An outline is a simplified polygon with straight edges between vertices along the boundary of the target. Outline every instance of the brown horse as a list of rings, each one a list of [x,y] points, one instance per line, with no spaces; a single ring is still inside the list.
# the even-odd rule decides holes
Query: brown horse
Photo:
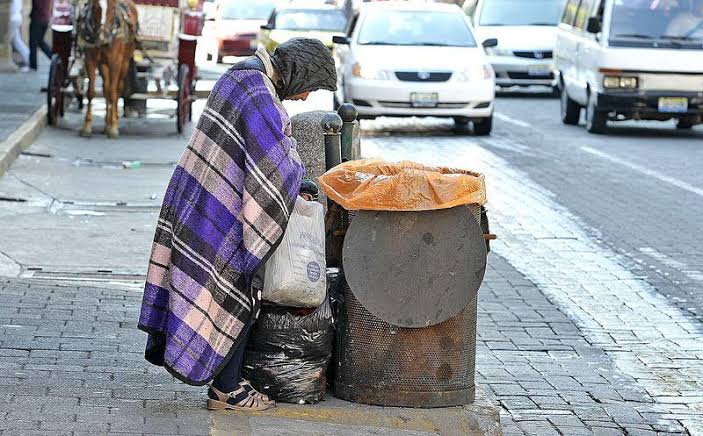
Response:
[[[79,32],[84,49],[85,67],[89,81],[87,93],[88,101],[87,110],[84,124],[81,130],[81,136],[89,137],[92,133],[92,100],[95,95],[95,89],[96,69],[99,68],[103,83],[103,93],[106,103],[105,133],[111,138],[119,138],[118,104],[131,59],[137,43],[138,16],[136,7],[131,0],[107,0],[106,16],[103,22],[102,17],[103,10],[98,0],[89,0],[81,14],[81,20]]]

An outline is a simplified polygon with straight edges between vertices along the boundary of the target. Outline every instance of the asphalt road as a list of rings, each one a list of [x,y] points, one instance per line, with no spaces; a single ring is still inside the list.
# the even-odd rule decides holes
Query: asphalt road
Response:
[[[486,173],[492,229],[500,238],[493,243],[492,266],[482,293],[478,370],[481,382],[505,410],[508,434],[550,434],[557,429],[563,434],[580,434],[601,426],[636,435],[635,430],[703,434],[703,294],[699,292],[703,279],[702,231],[703,199],[703,127],[677,132],[671,123],[629,123],[612,126],[607,135],[588,135],[583,127],[563,126],[559,120],[559,105],[557,100],[532,94],[499,97],[494,134],[486,138],[452,132],[452,122],[434,119],[382,119],[364,122],[363,155],[467,168]],[[0,181],[0,273],[4,275],[88,282],[140,289],[163,192],[173,167],[189,136],[175,134],[175,122],[163,111],[150,118],[123,120],[121,140],[109,140],[100,134],[101,122],[96,120],[94,138],[79,138],[80,114],[70,112],[58,128],[48,128]],[[330,107],[329,95],[320,94],[307,104],[290,106],[291,112]],[[605,418],[593,424],[594,408],[601,408]],[[213,79],[225,67],[218,66],[206,74]]]

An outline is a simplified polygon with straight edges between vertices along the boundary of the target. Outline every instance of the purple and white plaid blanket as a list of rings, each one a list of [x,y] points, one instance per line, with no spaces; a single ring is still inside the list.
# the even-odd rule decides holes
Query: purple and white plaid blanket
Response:
[[[149,334],[145,354],[147,361],[164,367],[179,380],[192,385],[205,385],[216,375],[228,360],[244,326],[256,316],[260,302],[251,291],[250,282],[257,268],[264,263],[282,237],[295,201],[304,171],[291,136],[290,121],[269,78],[262,72],[251,70],[229,70],[215,85],[199,123],[170,181],[157,224],[138,327]]]

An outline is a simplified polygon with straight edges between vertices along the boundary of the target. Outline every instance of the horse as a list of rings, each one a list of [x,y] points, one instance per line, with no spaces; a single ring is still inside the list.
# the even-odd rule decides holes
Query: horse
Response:
[[[79,135],[89,138],[92,134],[92,100],[95,95],[96,70],[99,69],[103,82],[103,92],[106,103],[105,132],[109,138],[119,138],[119,128],[118,105],[128,71],[130,62],[137,45],[138,14],[135,4],[130,0],[108,0],[104,20],[102,7],[99,0],[88,0],[80,15],[79,22],[79,37],[84,53],[84,65],[89,82],[87,92],[88,104],[84,123]]]

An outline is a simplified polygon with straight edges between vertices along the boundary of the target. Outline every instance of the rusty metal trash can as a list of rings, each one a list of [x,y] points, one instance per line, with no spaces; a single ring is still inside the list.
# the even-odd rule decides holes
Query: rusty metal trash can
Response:
[[[475,372],[477,293],[485,271],[486,246],[484,236],[489,230],[481,226],[482,208],[476,204],[440,211],[423,212],[419,215],[387,212],[387,216],[378,218],[378,212],[362,211],[363,220],[358,216],[346,217],[339,207],[330,208],[330,213],[340,215],[340,223],[349,226],[345,236],[335,241],[344,247],[329,247],[336,257],[343,251],[342,274],[338,293],[337,328],[334,356],[334,392],[336,397],[349,401],[386,406],[430,408],[456,406],[473,402],[475,391],[474,376]],[[469,218],[459,223],[460,232],[448,225],[463,215]],[[458,271],[466,260],[470,256],[465,271]],[[465,288],[457,290],[457,283],[465,281]],[[454,251],[442,257],[445,248]],[[389,229],[385,238],[383,229]],[[460,235],[462,240],[453,242]]]

